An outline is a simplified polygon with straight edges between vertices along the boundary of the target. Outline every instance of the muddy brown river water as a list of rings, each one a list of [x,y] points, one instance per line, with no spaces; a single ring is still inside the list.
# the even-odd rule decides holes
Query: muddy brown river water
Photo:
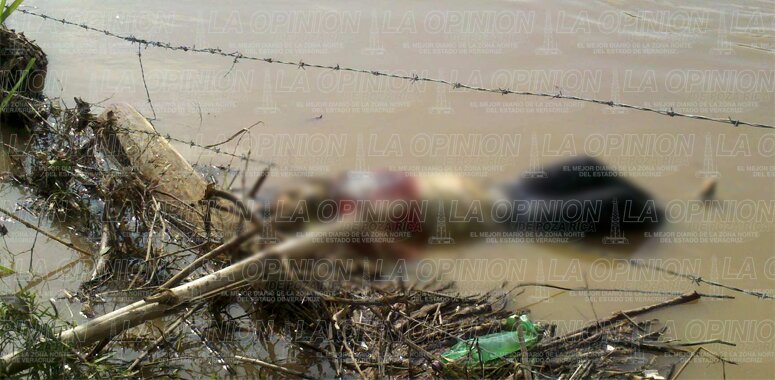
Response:
[[[279,164],[271,185],[278,186],[297,176],[331,176],[343,170],[388,168],[429,176],[446,172],[493,180],[510,179],[568,157],[589,154],[613,166],[652,194],[666,209],[667,223],[641,245],[619,250],[587,248],[555,241],[549,244],[531,238],[492,236],[473,246],[455,246],[429,254],[421,263],[436,275],[459,280],[462,292],[486,291],[503,283],[542,282],[571,287],[680,291],[695,290],[736,296],[735,300],[705,300],[652,314],[670,328],[669,334],[684,341],[719,339],[737,344],[707,346],[739,364],[725,367],[728,378],[775,378],[775,302],[627,265],[629,258],[742,288],[775,294],[775,133],[768,130],[665,116],[560,99],[491,94],[331,70],[293,67],[152,48],[142,49],[142,62],[153,108],[149,106],[138,59],[137,45],[19,13],[8,23],[39,43],[49,58],[47,93],[70,102],[75,95],[91,102],[128,101],[149,117],[156,113],[155,128],[185,141],[209,145],[262,120],[240,144],[226,144],[224,149]],[[571,1],[411,2],[303,1],[275,2],[234,1],[214,6],[212,2],[43,1],[27,0],[27,9],[127,35],[197,47],[216,47],[246,55],[420,75],[494,88],[573,95],[775,125],[775,5],[766,1],[746,1],[736,4],[718,1]],[[61,289],[74,289],[90,275],[90,261],[39,236],[30,272],[28,251],[35,235],[18,224],[8,223],[7,249],[0,261],[22,273],[2,279],[9,290],[30,281],[45,298],[61,296]],[[554,322],[565,332],[609,313],[657,302],[665,297],[621,292],[567,293],[532,287],[513,300],[518,307],[530,307],[533,319]],[[181,143],[175,143],[187,159],[200,165],[228,165],[230,158]],[[708,176],[718,177],[716,213],[693,199]],[[722,378],[722,366],[705,359],[687,368],[685,378]],[[11,208],[24,192],[7,184],[3,189],[4,204]],[[247,170],[255,178],[264,167],[258,163]]]

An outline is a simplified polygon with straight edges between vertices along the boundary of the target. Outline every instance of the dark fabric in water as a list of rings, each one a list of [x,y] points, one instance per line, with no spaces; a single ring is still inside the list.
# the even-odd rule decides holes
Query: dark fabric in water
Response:
[[[656,230],[662,218],[662,211],[653,197],[595,158],[581,157],[553,165],[544,169],[545,176],[524,178],[505,186],[505,192],[512,201],[512,211],[511,228],[518,231],[561,232],[569,233],[573,240],[579,240],[600,242],[601,238],[622,237],[637,240],[643,237],[643,232]]]

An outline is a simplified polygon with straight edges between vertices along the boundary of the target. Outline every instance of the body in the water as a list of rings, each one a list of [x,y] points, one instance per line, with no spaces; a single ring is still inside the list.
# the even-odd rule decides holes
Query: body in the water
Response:
[[[363,253],[412,257],[429,244],[463,243],[488,234],[510,232],[528,232],[535,236],[565,237],[569,240],[585,244],[599,244],[611,239],[631,239],[635,242],[646,232],[658,228],[662,212],[651,195],[625,179],[618,173],[593,158],[582,157],[545,168],[540,176],[530,176],[501,183],[491,183],[455,175],[413,176],[408,173],[382,170],[364,172],[350,171],[332,179],[306,179],[301,183],[290,186],[272,200],[272,218],[277,229],[287,233],[313,229],[322,224],[346,221],[368,224],[367,232],[350,243]],[[633,215],[638,218],[624,218]]]

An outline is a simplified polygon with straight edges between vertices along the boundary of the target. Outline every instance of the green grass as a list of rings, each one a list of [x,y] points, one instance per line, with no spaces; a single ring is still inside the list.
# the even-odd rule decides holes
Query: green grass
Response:
[[[107,352],[89,361],[85,362],[74,355],[72,348],[58,338],[58,333],[69,326],[60,317],[52,302],[49,308],[38,302],[34,293],[22,290],[16,293],[0,295],[0,349],[4,353],[19,351],[25,352],[22,357],[29,362],[29,368],[17,376],[26,379],[73,379],[106,378],[119,375],[121,369],[112,357],[113,353]],[[0,378],[7,378],[6,374],[0,372]]]
[[[25,79],[35,62],[35,58],[32,58],[25,69],[20,79],[3,99],[0,105],[0,114],[5,109],[14,95]],[[0,0],[0,25],[4,24],[6,19],[19,7],[24,0],[16,0],[7,7],[6,6],[6,0]]]
[[[15,0],[11,5],[6,8],[6,0],[0,0],[0,9],[3,13],[0,13],[0,24],[3,24],[8,17],[15,11],[24,0]]]
[[[26,78],[36,61],[35,58],[32,58],[22,73],[21,77],[0,104],[0,114],[5,109]],[[0,0],[4,2],[6,0]]]

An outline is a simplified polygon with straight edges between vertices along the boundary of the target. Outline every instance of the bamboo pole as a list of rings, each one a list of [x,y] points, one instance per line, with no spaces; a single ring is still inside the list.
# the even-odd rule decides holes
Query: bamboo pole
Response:
[[[167,290],[167,296],[154,302],[142,300],[96,318],[86,323],[59,333],[59,339],[74,348],[82,347],[115,336],[124,331],[150,320],[156,319],[176,312],[200,295],[216,293],[220,290],[229,289],[232,284],[244,281],[253,282],[270,275],[277,275],[283,270],[282,261],[295,258],[313,255],[319,247],[319,234],[311,234],[294,239],[290,239],[267,249],[255,253],[248,258],[238,263],[182,285]],[[0,373],[13,374],[22,371],[29,365],[29,361],[24,360],[25,351],[17,351],[0,358]],[[338,223],[330,226],[329,232],[352,230],[351,223]],[[269,261],[266,259],[278,259]]]
[[[175,214],[180,219],[192,224],[197,233],[207,230],[229,237],[237,235],[241,229],[242,219],[238,214],[224,211],[232,206],[224,200],[211,197],[212,188],[192,167],[189,163],[162,135],[158,133],[150,122],[129,104],[120,103],[109,106],[98,118],[105,126],[101,135],[107,150],[128,169],[136,170],[165,211]]]

